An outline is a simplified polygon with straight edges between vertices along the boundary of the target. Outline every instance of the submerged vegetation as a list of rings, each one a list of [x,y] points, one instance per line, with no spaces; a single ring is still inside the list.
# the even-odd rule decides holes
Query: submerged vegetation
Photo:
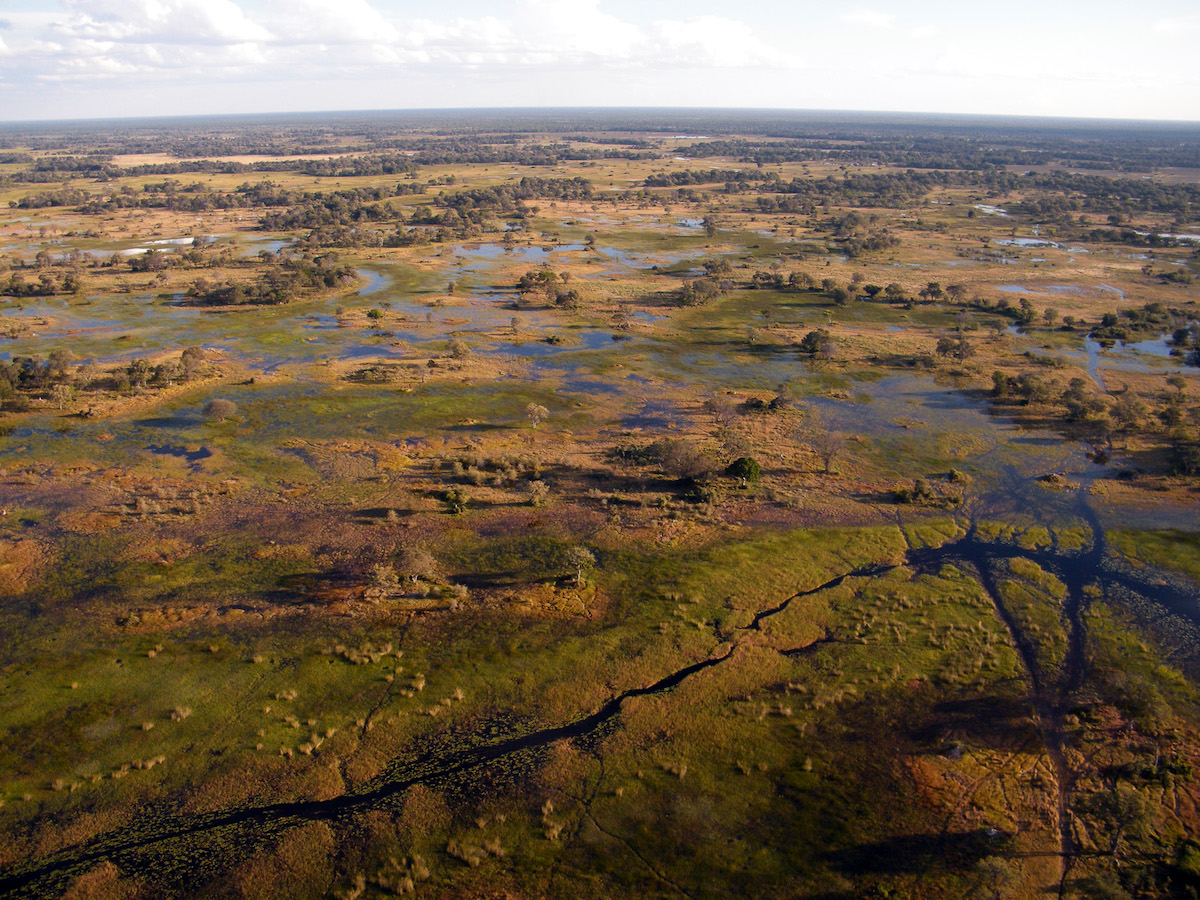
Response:
[[[481,122],[435,113],[258,125],[211,122],[8,129],[0,159],[0,838],[0,892],[7,896],[1041,897],[1195,897],[1200,890],[1200,558],[1195,515],[1200,467],[1200,136],[1195,130],[982,122],[885,124],[769,114],[588,115]]]

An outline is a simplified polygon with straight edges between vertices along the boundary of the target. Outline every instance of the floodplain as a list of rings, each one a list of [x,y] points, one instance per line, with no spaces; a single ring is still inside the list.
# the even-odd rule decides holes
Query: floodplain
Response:
[[[1200,893],[1200,515],[1200,128],[1181,126],[747,116],[714,114],[388,115],[7,127],[0,148],[0,893],[36,897],[1191,897]]]

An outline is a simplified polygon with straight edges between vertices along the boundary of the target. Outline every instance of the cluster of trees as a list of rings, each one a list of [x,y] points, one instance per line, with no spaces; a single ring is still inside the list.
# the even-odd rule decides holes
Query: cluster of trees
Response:
[[[333,288],[353,280],[356,276],[356,271],[351,264],[340,262],[336,253],[327,253],[319,255],[304,254],[279,260],[250,283],[232,282],[214,283],[204,278],[197,279],[188,289],[185,296],[187,302],[198,305],[275,305],[290,302],[310,294]]]
[[[1038,407],[1042,414],[1048,413],[1073,426],[1081,428],[1097,442],[1110,442],[1114,434],[1138,434],[1165,437],[1170,447],[1175,473],[1187,475],[1200,474],[1200,415],[1186,403],[1187,380],[1178,374],[1166,377],[1166,391],[1154,398],[1142,397],[1128,390],[1115,399],[1098,393],[1087,379],[1075,377],[1065,384],[1031,371],[1012,375],[998,370],[993,372],[991,394],[994,401],[1005,404]]]
[[[36,281],[27,281],[20,271],[12,271],[6,280],[0,280],[0,295],[19,298],[52,296],[60,294],[78,294],[82,289],[82,282],[77,272],[69,271],[60,274],[52,271],[40,271]]]
[[[516,286],[523,305],[537,298],[541,298],[546,304],[560,306],[566,308],[575,308],[580,305],[582,298],[578,290],[569,286],[571,277],[569,272],[556,273],[548,268],[526,271],[519,279]]]
[[[1173,344],[1185,353],[1200,331],[1189,324],[1189,310],[1176,307],[1169,307],[1159,301],[1150,301],[1139,307],[1104,313],[1099,323],[1091,330],[1091,337],[1106,346],[1141,335],[1171,333]],[[1195,311],[1191,310],[1191,317],[1195,317]]]
[[[594,189],[590,180],[579,176],[568,178],[539,178],[526,176],[516,183],[468,190],[446,195],[441,195],[434,200],[435,205],[456,210],[460,213],[487,210],[497,214],[513,213],[526,201],[540,199],[563,200],[586,200],[592,197]]]
[[[677,292],[678,303],[685,306],[699,306],[725,296],[733,287],[732,282],[727,279],[707,275],[691,279],[685,279],[682,285]]]
[[[600,150],[561,143],[530,143],[517,146],[497,145],[495,135],[475,140],[456,139],[448,141],[413,141],[406,144],[411,150],[413,160],[422,165],[495,164],[508,164],[532,166],[552,166],[564,161],[587,161],[609,159],[641,160],[658,158],[659,154],[653,151],[633,149],[608,149]]]
[[[260,227],[267,230],[319,229],[334,226],[355,226],[374,222],[393,221],[404,216],[403,208],[387,201],[392,198],[424,194],[427,189],[425,185],[413,183],[399,183],[393,186],[364,187],[327,192],[297,193],[281,197],[282,202],[269,204],[285,208],[279,211],[265,214],[260,220]]]
[[[518,183],[439,194],[431,205],[421,205],[408,214],[405,207],[386,201],[392,197],[425,193],[428,186],[419,184],[398,184],[393,188],[376,188],[305,194],[284,204],[288,208],[262,216],[260,226],[268,230],[310,229],[300,243],[310,248],[327,247],[399,247],[468,237],[487,231],[502,231],[501,217],[523,218],[532,212],[526,202],[539,199],[564,200],[589,199],[594,188],[589,180],[581,177],[547,179],[524,176]]]
[[[81,368],[76,366],[73,354],[65,348],[56,349],[46,358],[35,356],[17,356],[9,360],[0,360],[0,396],[9,408],[25,409],[35,397],[50,401],[61,408],[81,391],[116,391],[121,392],[149,387],[164,387],[193,380],[203,374],[205,353],[202,348],[194,346],[183,349],[178,360],[168,360],[155,364],[139,357],[122,366],[100,373],[92,366]]]
[[[715,169],[705,170],[686,170],[656,173],[649,176],[643,182],[647,188],[675,187],[714,184],[726,184],[727,191],[731,185],[747,185],[766,180],[771,177],[757,172],[741,170]]]
[[[1092,212],[1106,214],[1129,215],[1136,212],[1168,214],[1187,220],[1200,210],[1200,185],[1186,182],[1166,182],[1141,178],[1115,178],[1098,175],[1064,172],[1030,173],[1020,177],[1018,184],[1026,196],[1011,207],[1035,217],[1046,218],[1062,213]]]

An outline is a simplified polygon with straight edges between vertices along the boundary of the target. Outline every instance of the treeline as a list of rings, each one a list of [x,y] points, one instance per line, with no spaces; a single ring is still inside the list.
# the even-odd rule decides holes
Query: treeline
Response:
[[[419,141],[394,142],[410,153],[413,160],[422,165],[503,164],[534,166],[550,166],[565,162],[588,161],[611,159],[638,160],[659,158],[659,153],[645,149],[597,149],[580,147],[565,143],[529,143],[508,145],[498,142],[494,135],[483,139],[419,140]]]
[[[117,209],[134,208],[157,208],[181,211],[200,211],[204,210],[286,205],[300,196],[299,192],[288,192],[271,182],[245,183],[232,192],[216,191],[200,183],[185,185],[180,182],[169,180],[164,182],[145,184],[140,192],[127,184],[113,194],[95,193],[77,188],[67,187],[31,194],[9,203],[11,208],[34,209],[49,207],[76,207],[82,214],[97,215]]]
[[[95,194],[76,188],[67,187],[26,196],[10,203],[10,208],[33,209],[48,207],[76,207],[82,214],[97,215],[117,209],[138,208],[193,212],[222,209],[288,207],[327,204],[339,205],[375,202],[395,197],[424,194],[429,185],[413,182],[343,190],[326,193],[288,190],[273,182],[244,183],[232,192],[216,191],[201,183],[186,184],[170,180],[144,185],[140,192],[127,185],[112,195]]]
[[[236,156],[325,156],[393,150],[426,152],[432,157],[497,151],[483,148],[554,148],[544,158],[574,152],[552,135],[571,134],[570,142],[609,145],[621,152],[647,152],[660,145],[680,144],[679,134],[714,136],[719,140],[682,146],[675,155],[729,155],[754,161],[781,161],[810,155],[852,163],[875,162],[920,168],[960,168],[1040,164],[1053,161],[1072,166],[1137,171],[1166,166],[1200,167],[1200,144],[1196,127],[1187,124],[1030,121],[969,116],[890,116],[789,111],[517,111],[326,113],[319,116],[209,117],[187,121],[14,125],[0,128],[0,149],[78,153],[97,147],[110,154],[166,154],[191,159]]]
[[[1149,212],[1173,215],[1183,220],[1190,220],[1200,212],[1200,185],[1192,183],[1167,183],[1147,179],[1117,178],[1063,172],[1046,174],[1030,174],[1022,177],[1018,185],[1022,190],[1038,192],[1011,207],[1032,216],[1046,218],[1059,214],[1076,214],[1082,212],[1129,214],[1139,212]]]
[[[695,159],[725,157],[763,165],[791,162],[832,162],[853,165],[883,165],[924,169],[982,170],[1012,166],[1038,166],[1056,163],[1071,167],[1143,172],[1162,167],[1200,167],[1200,144],[1195,133],[1186,134],[1177,130],[1125,129],[1090,134],[1064,129],[1058,132],[1049,126],[1034,133],[1024,128],[975,130],[932,125],[923,128],[878,126],[870,128],[823,128],[821,133],[769,141],[726,139],[676,146],[673,154]]]
[[[765,183],[761,189],[764,193],[777,193],[845,206],[884,208],[901,208],[912,205],[925,197],[933,189],[960,184],[964,179],[956,173],[903,171],[903,172],[870,174],[851,173],[842,178],[832,176],[821,179],[796,178],[790,181],[777,180]]]
[[[414,178],[420,167],[410,156],[399,153],[369,153],[327,157],[322,159],[289,159],[246,162],[227,160],[197,159],[174,162],[149,163],[132,166],[117,166],[111,156],[52,156],[34,160],[27,155],[18,155],[21,161],[30,163],[26,169],[7,174],[3,180],[12,183],[52,183],[74,178],[88,178],[101,182],[123,178],[196,174],[296,173],[314,177],[348,177],[390,175],[407,175]]]
[[[707,170],[686,170],[664,173],[656,173],[649,176],[643,182],[646,187],[654,188],[712,184],[722,184],[747,185],[774,177],[757,172],[749,172],[741,170],[715,169]]]
[[[741,140],[712,141],[676,147],[675,154],[696,159],[728,156],[743,162],[765,165],[795,162],[832,162],[855,165],[882,165],[921,169],[976,170],[1014,165],[1045,165],[1056,158],[1046,151],[1031,151],[1017,147],[981,146],[976,140],[927,138],[900,142],[865,139],[838,139],[756,142]]]
[[[83,213],[96,215],[118,208],[151,208],[190,212],[232,208],[276,208],[280,211],[264,213],[258,224],[265,230],[308,230],[304,243],[311,247],[330,246],[403,246],[430,240],[430,229],[436,238],[439,230],[453,237],[488,227],[498,231],[498,216],[523,217],[529,213],[526,203],[535,200],[585,200],[593,197],[594,187],[587,178],[540,178],[527,176],[515,183],[441,194],[429,205],[423,205],[407,216],[405,207],[386,202],[398,197],[426,194],[430,185],[412,182],[321,192],[289,191],[272,182],[245,183],[232,192],[217,192],[199,184],[187,185],[171,180],[147,184],[140,192],[127,186],[111,196],[98,196],[71,187],[29,195],[9,205],[30,209],[48,206],[75,206]],[[415,230],[398,228],[386,233],[372,227],[384,223],[414,226]]]
[[[285,158],[245,161],[198,158],[124,166],[117,165],[112,154],[58,155],[36,158],[24,153],[9,153],[10,161],[27,167],[4,175],[0,183],[53,183],[75,178],[86,178],[101,182],[123,178],[199,174],[296,173],[313,177],[353,177],[403,174],[413,178],[422,166],[482,163],[534,166],[553,166],[562,162],[613,159],[638,160],[659,158],[659,153],[644,149],[587,148],[558,143],[508,145],[490,136],[486,142],[467,139],[435,140],[431,139],[388,142],[396,145],[373,152],[337,152],[340,148],[323,148],[315,152],[327,154],[319,159],[295,158],[316,148],[277,148]],[[228,155],[250,155],[248,151],[228,148]],[[190,156],[194,154],[176,152],[171,155]],[[259,151],[264,155],[271,152],[269,148]]]

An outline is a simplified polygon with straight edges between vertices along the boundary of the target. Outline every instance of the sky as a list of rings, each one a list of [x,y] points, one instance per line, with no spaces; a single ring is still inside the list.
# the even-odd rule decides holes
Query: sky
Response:
[[[1200,121],[1200,10],[1194,0],[1130,2],[1050,0],[985,3],[955,0],[850,3],[801,0],[444,0],[0,0],[0,121],[340,110],[508,107],[721,107],[932,112]]]

